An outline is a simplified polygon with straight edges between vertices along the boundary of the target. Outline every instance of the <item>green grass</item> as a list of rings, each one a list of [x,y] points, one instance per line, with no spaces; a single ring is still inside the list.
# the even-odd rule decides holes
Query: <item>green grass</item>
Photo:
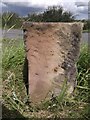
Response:
[[[90,33],[90,30],[83,30],[83,33]]]
[[[90,108],[89,106],[88,99],[89,94],[90,90],[88,85],[88,81],[90,76],[90,67],[89,65],[90,55],[88,51],[88,46],[86,45],[83,46],[82,45],[79,59],[77,63],[78,72],[77,77],[77,84],[78,84],[74,92],[74,96],[73,97],[69,97],[65,96],[65,91],[66,89],[64,85],[63,84],[62,95],[57,98],[52,98],[51,100],[47,101],[45,101],[41,104],[37,106],[32,106],[28,101],[27,103],[28,97],[26,93],[26,89],[23,80],[23,71],[22,73],[24,62],[25,54],[23,40],[14,40],[4,39],[2,40],[3,44],[3,50],[2,67],[3,87],[3,117],[7,117],[12,118],[10,117],[17,118],[21,118],[19,117],[26,118],[45,118],[49,117],[51,118],[55,118],[55,119],[59,117],[62,118],[80,118],[89,119],[89,117],[90,117],[88,112]]]

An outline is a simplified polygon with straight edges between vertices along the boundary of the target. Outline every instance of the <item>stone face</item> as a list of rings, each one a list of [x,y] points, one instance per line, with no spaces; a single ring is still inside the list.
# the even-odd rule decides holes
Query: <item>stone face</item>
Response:
[[[76,65],[75,65],[77,61],[79,55],[79,51],[81,35],[82,28],[83,24],[81,23],[24,23],[23,25],[24,35],[24,39],[26,52],[26,56],[28,61],[28,76],[29,92],[32,102],[39,102],[44,99],[47,98],[51,97],[52,93],[56,96],[59,95],[64,81],[66,80],[67,82],[68,88],[68,92],[71,93],[72,93],[76,83],[76,71],[77,73]]]

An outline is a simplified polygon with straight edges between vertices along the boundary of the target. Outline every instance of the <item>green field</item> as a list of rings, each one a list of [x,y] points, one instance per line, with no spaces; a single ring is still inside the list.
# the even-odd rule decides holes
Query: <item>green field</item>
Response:
[[[90,33],[90,30],[83,30],[83,33]]]
[[[38,106],[32,106],[32,104],[28,101],[28,97],[26,93],[26,89],[23,80],[23,68],[25,57],[24,45],[23,40],[16,40],[4,39],[2,40],[3,48],[2,68],[3,86],[3,118],[18,118],[16,119],[23,118],[32,118],[30,119],[39,118],[43,118],[41,119],[48,118],[55,118],[55,120],[58,118],[84,118],[84,120],[89,120],[90,115],[89,113],[90,109],[88,101],[90,90],[89,86],[88,85],[88,81],[90,74],[90,67],[89,65],[90,55],[88,51],[88,45],[82,45],[81,48],[80,55],[79,59],[77,63],[78,72],[77,77],[77,86],[74,92],[74,96],[72,97],[66,97],[64,93],[62,88],[62,92],[63,94],[59,99],[59,101],[57,101],[57,99],[43,102],[43,103]]]

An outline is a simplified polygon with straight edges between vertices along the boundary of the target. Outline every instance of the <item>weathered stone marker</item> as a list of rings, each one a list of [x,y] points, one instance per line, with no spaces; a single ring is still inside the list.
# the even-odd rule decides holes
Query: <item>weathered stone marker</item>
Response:
[[[79,55],[79,49],[80,45],[81,33],[83,25],[82,23],[27,23],[27,22],[23,24],[24,32],[25,46],[27,59],[28,61],[28,78],[29,88],[29,92],[32,102],[40,102],[40,101],[50,97],[53,93],[56,96],[60,94],[61,88],[62,86],[64,81],[67,80],[68,88],[68,92],[71,93],[72,93],[76,83],[76,65],[75,65]]]

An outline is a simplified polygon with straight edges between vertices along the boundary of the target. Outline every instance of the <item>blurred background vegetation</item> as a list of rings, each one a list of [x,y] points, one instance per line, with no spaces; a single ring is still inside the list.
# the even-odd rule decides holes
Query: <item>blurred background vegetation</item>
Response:
[[[78,22],[80,21],[84,23],[84,30],[90,30],[90,20],[84,20],[86,19],[80,20],[76,20],[74,15],[69,11],[64,11],[62,7],[58,6],[60,7],[52,6],[54,7],[48,7],[48,9],[42,13],[37,13],[29,14],[26,16],[22,16],[24,17],[19,16],[17,13],[9,12],[4,12],[2,15],[2,27],[5,27],[5,25],[9,28],[13,26],[14,25],[15,25],[14,28],[21,28],[23,20],[24,21],[39,22],[76,22],[74,21]],[[1,18],[1,14],[0,16]]]

